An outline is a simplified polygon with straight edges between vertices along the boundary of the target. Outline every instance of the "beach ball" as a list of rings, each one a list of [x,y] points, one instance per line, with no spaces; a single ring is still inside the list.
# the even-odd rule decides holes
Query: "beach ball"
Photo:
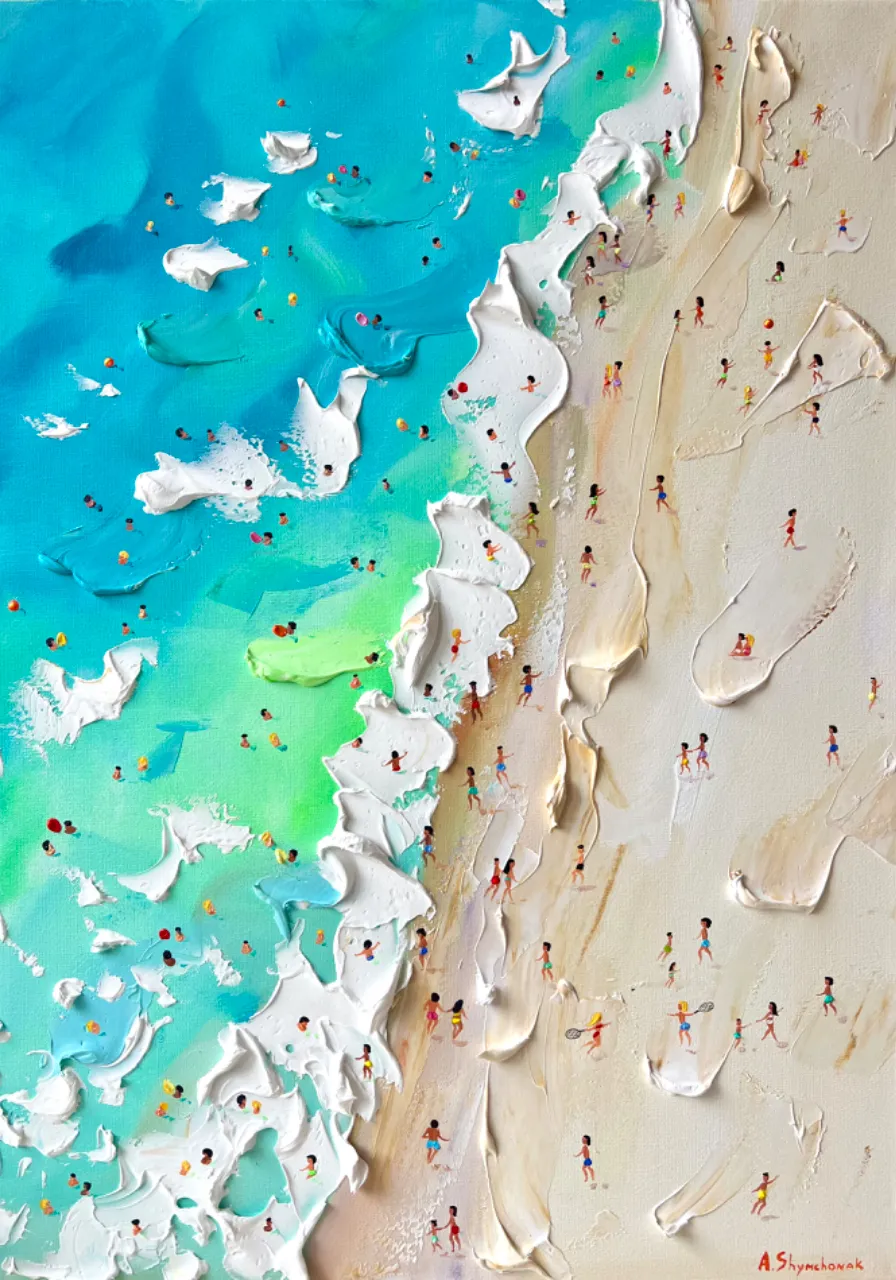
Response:
[[[288,304],[294,308],[297,304],[298,300],[298,296],[295,292],[288,294]]]
[[[479,149],[472,149],[469,154],[471,159],[475,160],[479,158],[480,153]]]
[[[128,552],[125,550],[123,550],[118,553],[118,561],[119,565],[126,565],[129,561],[130,557]]]
[[[170,932],[167,928],[163,928],[159,930],[159,935],[158,935],[161,940],[169,940],[171,936]]]
[[[327,174],[327,181],[332,184],[336,182],[336,177],[334,173],[331,172]]]
[[[203,909],[208,915],[212,916],[216,915],[216,910],[211,900],[207,899],[202,902]]]
[[[458,391],[462,394],[466,393],[469,389],[467,384],[464,381],[459,382],[457,387]]]
[[[262,246],[261,251],[262,256],[269,256],[269,251],[270,253],[269,246],[264,245],[266,246]]]
[[[286,100],[283,98],[279,98],[276,105],[280,108],[286,107]]]
[[[763,321],[763,326],[766,330],[770,330],[774,328],[774,319],[768,318]]]
[[[101,1030],[100,1024],[93,1020],[89,1020],[85,1025],[85,1029],[92,1034],[99,1034]]]
[[[521,207],[521,202],[515,197],[511,197],[509,201],[510,206],[516,208]]]
[[[348,171],[346,165],[343,164],[338,166],[338,172],[345,175]]]
[[[149,761],[147,757],[142,756],[137,759],[137,768],[139,772],[144,772],[148,770],[149,766]]]
[[[263,844],[267,847],[272,847],[274,843],[273,835],[268,831],[266,831],[261,834],[260,839]]]
[[[145,229],[147,232],[151,232],[154,230],[155,224],[153,220],[149,220],[146,224]]]
[[[357,323],[363,327],[368,325],[369,321],[368,317],[362,312],[357,312],[355,318]]]
[[[403,432],[409,430],[409,424],[402,418],[400,417],[396,419],[396,425],[399,430]]]
[[[520,189],[515,189],[514,196],[518,202],[523,202],[526,198],[526,194],[524,190]]]
[[[635,66],[628,66],[626,69],[626,78],[633,78],[635,75]]]
[[[115,367],[115,360],[111,357],[106,357],[103,362],[104,367],[109,368]]]
[[[54,833],[61,833],[62,829],[62,824],[57,818],[49,818],[46,823],[47,829]]]
[[[12,599],[8,601],[7,607],[10,612],[16,612],[20,610],[20,603],[16,599]]]

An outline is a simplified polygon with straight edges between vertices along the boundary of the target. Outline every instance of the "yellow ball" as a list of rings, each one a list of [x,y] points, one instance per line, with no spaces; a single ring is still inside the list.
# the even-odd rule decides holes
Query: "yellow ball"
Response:
[[[295,307],[298,301],[298,296],[295,292],[288,294],[288,302],[290,306]]]

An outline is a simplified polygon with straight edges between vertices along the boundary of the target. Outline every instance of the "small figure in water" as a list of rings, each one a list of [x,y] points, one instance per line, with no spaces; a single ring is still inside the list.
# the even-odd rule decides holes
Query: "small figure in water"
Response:
[[[536,387],[540,385],[540,382],[536,380],[534,375],[528,373],[526,384],[518,388],[528,393],[534,393]]]
[[[830,1010],[835,1015],[837,1015],[837,1010],[832,990],[834,978],[826,976],[824,979],[824,987],[823,992],[817,994],[823,996],[823,1006],[825,1018]]]
[[[760,1184],[752,1191],[756,1196],[756,1200],[751,1209],[751,1215],[754,1214],[760,1215],[766,1206],[767,1200],[767,1190],[770,1185],[777,1180],[777,1176],[771,1179],[768,1172],[763,1172]]]

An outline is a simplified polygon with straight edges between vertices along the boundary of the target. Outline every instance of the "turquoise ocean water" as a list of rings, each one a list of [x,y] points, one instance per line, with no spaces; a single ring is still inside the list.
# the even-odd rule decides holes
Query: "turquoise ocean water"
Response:
[[[251,1016],[270,994],[274,947],[300,915],[309,956],[325,981],[335,976],[330,948],[312,944],[318,927],[330,938],[336,916],[313,868],[316,842],[334,825],[333,786],[320,760],[362,729],[347,678],[313,688],[259,682],[243,659],[247,644],[289,618],[307,635],[352,627],[385,640],[395,632],[414,577],[437,551],[425,501],[470,486],[470,462],[439,418],[438,396],[474,351],[465,309],[494,272],[502,244],[534,236],[544,224],[542,180],[570,167],[598,115],[638,92],[623,67],[649,68],[655,55],[660,11],[651,0],[608,5],[569,0],[568,63],[547,87],[543,128],[535,140],[488,134],[457,108],[455,91],[483,84],[508,64],[510,29],[521,30],[541,53],[557,22],[534,0],[434,5],[427,0],[347,0],[275,2],[48,3],[0,5],[0,153],[2,241],[0,564],[3,597],[23,605],[0,619],[4,724],[0,789],[0,907],[12,938],[46,968],[37,980],[9,946],[0,948],[0,1017],[12,1036],[0,1046],[0,1090],[30,1089],[47,1072],[116,1059],[133,1016],[151,1000],[131,982],[129,965],[160,960],[159,928],[182,927],[187,938],[171,988],[179,1000],[116,1109],[84,1090],[76,1150],[90,1150],[99,1123],[122,1140],[153,1129],[164,1076],[191,1086],[215,1059],[220,1027]],[[205,432],[226,423],[263,442],[271,459],[298,482],[302,464],[277,450],[295,407],[299,375],[328,403],[343,369],[361,360],[385,375],[369,386],[360,417],[362,452],[345,491],[325,501],[266,500],[256,525],[229,521],[202,504],[154,519],[132,498],[134,479],[161,449],[189,461],[205,452]],[[75,745],[37,752],[17,735],[9,694],[38,657],[56,657],[72,675],[95,677],[124,624],[160,643],[159,668],[146,668],[120,720],[88,726]],[[161,822],[148,808],[212,798],[226,804],[234,818],[300,852],[301,868],[281,868],[259,841],[226,857],[211,847],[158,906],[119,887],[113,874],[141,871],[160,857]],[[278,128],[310,131],[320,154],[315,167],[271,180],[258,221],[216,227],[199,213],[203,181],[216,173],[268,180],[260,136]],[[35,1161],[18,1179],[18,1152],[0,1146],[0,1203],[34,1207],[27,1237],[14,1251],[32,1259],[54,1246],[59,1220],[36,1212],[43,1193],[62,1211],[71,1200],[68,1159]],[[251,265],[221,277],[208,295],[175,283],[160,267],[165,249],[215,235]],[[53,982],[74,975],[93,985],[105,970],[121,974],[129,990],[116,1005],[84,995],[67,1014],[51,1001]],[[280,1189],[274,1159],[260,1145],[229,1203],[247,1213]],[[319,208],[327,173],[357,163],[364,178],[335,216]],[[118,902],[81,911],[65,868],[94,872]],[[137,947],[92,957],[83,916],[137,940]],[[75,439],[43,440],[23,419],[50,412],[90,427]],[[224,989],[198,958],[212,933],[243,979]],[[40,848],[49,816],[73,820],[79,835],[53,837],[60,856],[49,860]],[[121,390],[116,399],[79,391],[66,366]],[[96,1193],[114,1188],[115,1164],[90,1168]],[[354,311],[384,314],[387,332],[358,329]],[[377,559],[378,574],[350,574],[349,555]],[[390,688],[387,667],[364,673],[365,687]],[[116,573],[119,544],[137,548],[125,576]],[[252,545],[249,529],[274,531],[273,548]],[[50,656],[44,638],[65,631],[68,647]],[[472,194],[466,214],[456,222],[457,189]],[[121,542],[125,517],[134,517],[135,542]],[[272,727],[288,749],[275,752],[265,740]],[[528,192],[521,210],[508,204],[516,187]],[[430,425],[431,442],[417,440],[418,424]],[[238,748],[245,731],[258,749]],[[273,324],[254,322],[258,305]],[[89,492],[104,511],[84,507]]]

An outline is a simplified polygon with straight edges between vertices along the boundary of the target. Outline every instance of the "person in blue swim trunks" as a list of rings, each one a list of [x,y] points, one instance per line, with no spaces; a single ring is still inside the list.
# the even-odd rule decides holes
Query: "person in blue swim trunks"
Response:
[[[691,1047],[690,1024],[688,1018],[688,1001],[680,1001],[676,1012],[666,1016],[678,1017],[679,1023],[679,1043],[683,1045],[686,1041],[688,1047]]]
[[[582,1146],[580,1150],[576,1155],[582,1158],[583,1176],[585,1183],[594,1183],[595,1177],[592,1158],[590,1153],[591,1145],[591,1136],[586,1134],[582,1138]]]
[[[703,917],[700,922],[701,926],[698,936],[700,940],[700,945],[698,949],[698,962],[702,962],[705,955],[711,962],[713,959],[708,932],[712,924],[711,918]]]
[[[505,754],[503,746],[499,745],[496,749],[496,753],[497,757],[495,763],[496,772],[499,782],[509,790],[511,787],[509,780],[505,761],[512,753]]]
[[[833,761],[837,763],[838,768],[841,767],[839,759],[839,746],[836,739],[838,731],[837,726],[829,724],[827,758],[828,767]]]
[[[439,1125],[438,1119],[432,1119],[429,1126],[425,1129],[422,1137],[426,1140],[427,1160],[427,1164],[432,1164],[437,1154],[441,1148],[441,1143],[450,1141],[445,1135],[441,1135]]]

